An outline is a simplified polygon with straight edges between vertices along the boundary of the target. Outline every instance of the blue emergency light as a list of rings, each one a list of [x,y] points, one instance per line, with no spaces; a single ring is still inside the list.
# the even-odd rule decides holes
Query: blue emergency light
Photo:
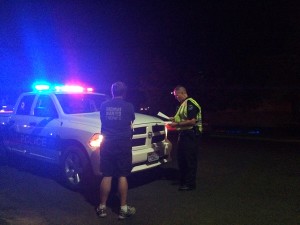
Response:
[[[51,89],[50,88],[50,86],[45,84],[38,84],[37,86],[36,84],[34,88],[38,91],[43,91]]]

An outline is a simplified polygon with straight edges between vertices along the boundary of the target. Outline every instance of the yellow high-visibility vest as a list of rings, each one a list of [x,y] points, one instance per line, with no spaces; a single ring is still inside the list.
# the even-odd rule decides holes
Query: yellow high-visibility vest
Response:
[[[182,103],[177,111],[175,116],[174,117],[174,121],[178,123],[182,121],[184,121],[188,119],[187,110],[187,101],[191,101],[199,110],[199,111],[196,118],[197,121],[196,126],[201,133],[203,129],[202,127],[202,123],[201,108],[199,104],[193,99],[192,98],[188,98],[183,102]],[[185,126],[176,128],[178,130],[186,130],[191,129],[194,127],[192,126]]]

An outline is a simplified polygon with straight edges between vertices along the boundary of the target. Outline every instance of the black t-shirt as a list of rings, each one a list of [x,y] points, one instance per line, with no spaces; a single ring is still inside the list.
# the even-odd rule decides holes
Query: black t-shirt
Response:
[[[132,104],[121,99],[115,99],[117,98],[102,103],[100,109],[101,129],[101,133],[105,139],[114,140],[118,140],[131,138],[132,136],[131,122],[135,120],[134,108]]]

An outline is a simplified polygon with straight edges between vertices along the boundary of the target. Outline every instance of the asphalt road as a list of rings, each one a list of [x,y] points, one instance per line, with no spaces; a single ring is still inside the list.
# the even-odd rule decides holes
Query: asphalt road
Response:
[[[193,225],[210,224],[214,225],[229,224],[258,225],[267,224],[300,224],[299,166],[300,151],[298,143],[281,143],[270,141],[258,141],[252,140],[203,138],[202,143],[199,147],[199,164],[197,182],[198,190],[187,192],[178,192],[177,187],[176,149],[172,154],[174,160],[161,168],[131,175],[129,179],[129,195],[128,202],[137,208],[137,212],[135,216],[124,221],[117,221],[118,205],[118,198],[114,190],[108,205],[108,217],[103,219],[97,218],[95,208],[98,203],[98,188],[92,188],[83,192],[74,192],[63,186],[56,178],[58,171],[54,166],[14,156],[8,160],[0,158],[0,225],[90,225],[99,224],[108,225],[121,224],[144,225]],[[290,183],[288,188],[275,179],[278,175],[282,176],[282,167],[284,171],[284,178]],[[274,186],[265,190],[265,175]],[[282,195],[277,186],[287,191],[291,194]],[[263,189],[265,194],[263,198],[259,194]],[[249,186],[248,181],[258,185]],[[264,203],[269,200],[270,206]],[[242,193],[250,192],[246,195]],[[274,181],[270,178],[274,177]]]

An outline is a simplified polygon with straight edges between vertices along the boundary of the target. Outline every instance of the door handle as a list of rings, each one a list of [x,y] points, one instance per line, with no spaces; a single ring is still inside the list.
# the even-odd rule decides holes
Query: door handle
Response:
[[[8,123],[9,125],[13,125],[15,122],[15,120],[10,120]]]
[[[38,124],[35,122],[30,122],[29,125],[32,126],[36,126]]]

